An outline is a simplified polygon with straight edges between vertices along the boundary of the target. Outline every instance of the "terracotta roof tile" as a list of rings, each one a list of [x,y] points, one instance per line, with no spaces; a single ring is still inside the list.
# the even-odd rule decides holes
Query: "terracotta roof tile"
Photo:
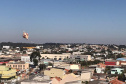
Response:
[[[70,70],[66,69],[64,70],[68,72]]]
[[[109,82],[112,84],[124,84],[126,83],[119,80],[116,78],[113,80]]]
[[[60,81],[62,79],[58,77],[53,77],[57,80]],[[52,77],[51,80],[53,79]]]

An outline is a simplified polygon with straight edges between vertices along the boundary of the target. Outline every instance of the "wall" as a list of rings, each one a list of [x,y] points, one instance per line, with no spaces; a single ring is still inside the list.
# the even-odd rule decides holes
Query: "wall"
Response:
[[[81,80],[84,81],[89,81],[91,78],[91,72],[85,72],[83,73],[82,71],[81,76]]]
[[[62,61],[63,59],[68,57],[69,59],[70,55],[71,54],[41,54],[41,59],[43,56],[46,60],[47,57],[51,59],[57,58],[58,61],[59,59],[60,57]]]
[[[62,78],[65,74],[65,71],[61,69],[50,68],[52,69],[50,70],[46,70],[44,71],[44,75],[46,75],[52,77],[58,77]]]

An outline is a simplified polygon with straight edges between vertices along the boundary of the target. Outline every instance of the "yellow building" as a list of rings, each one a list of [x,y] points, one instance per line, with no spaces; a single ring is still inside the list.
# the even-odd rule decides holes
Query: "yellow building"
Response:
[[[3,65],[0,65],[0,72],[1,78],[6,79],[13,77],[17,76],[16,75],[16,71],[17,73],[16,69],[12,69]]]
[[[28,49],[33,49],[37,47],[35,47],[22,47]]]

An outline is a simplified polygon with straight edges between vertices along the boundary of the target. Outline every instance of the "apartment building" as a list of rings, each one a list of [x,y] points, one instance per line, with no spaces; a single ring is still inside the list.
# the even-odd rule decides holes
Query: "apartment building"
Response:
[[[29,69],[29,63],[26,63],[22,61],[18,62],[10,62],[6,64],[6,66],[11,67],[16,69],[23,70]]]

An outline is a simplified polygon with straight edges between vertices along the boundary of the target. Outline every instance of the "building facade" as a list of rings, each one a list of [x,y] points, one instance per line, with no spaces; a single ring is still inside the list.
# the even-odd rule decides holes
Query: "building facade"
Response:
[[[65,69],[63,68],[51,68],[50,70],[46,70],[44,71],[44,75],[45,75],[52,77],[58,77],[63,78],[63,77],[65,74]]]
[[[115,73],[120,74],[125,70],[121,68],[114,68],[112,69],[111,70],[111,74],[117,74]]]
[[[44,58],[45,59],[49,59],[47,58],[57,60],[62,60],[66,58],[70,58],[70,54],[41,54],[41,59]]]
[[[28,62],[30,62],[30,56],[21,56],[21,61]]]
[[[6,79],[11,78],[16,76],[16,71],[17,73],[16,69],[12,69],[8,67],[1,65],[0,66],[0,73],[1,79]]]
[[[11,67],[16,69],[23,70],[29,69],[29,63],[21,62],[10,62],[6,64],[6,66]]]

